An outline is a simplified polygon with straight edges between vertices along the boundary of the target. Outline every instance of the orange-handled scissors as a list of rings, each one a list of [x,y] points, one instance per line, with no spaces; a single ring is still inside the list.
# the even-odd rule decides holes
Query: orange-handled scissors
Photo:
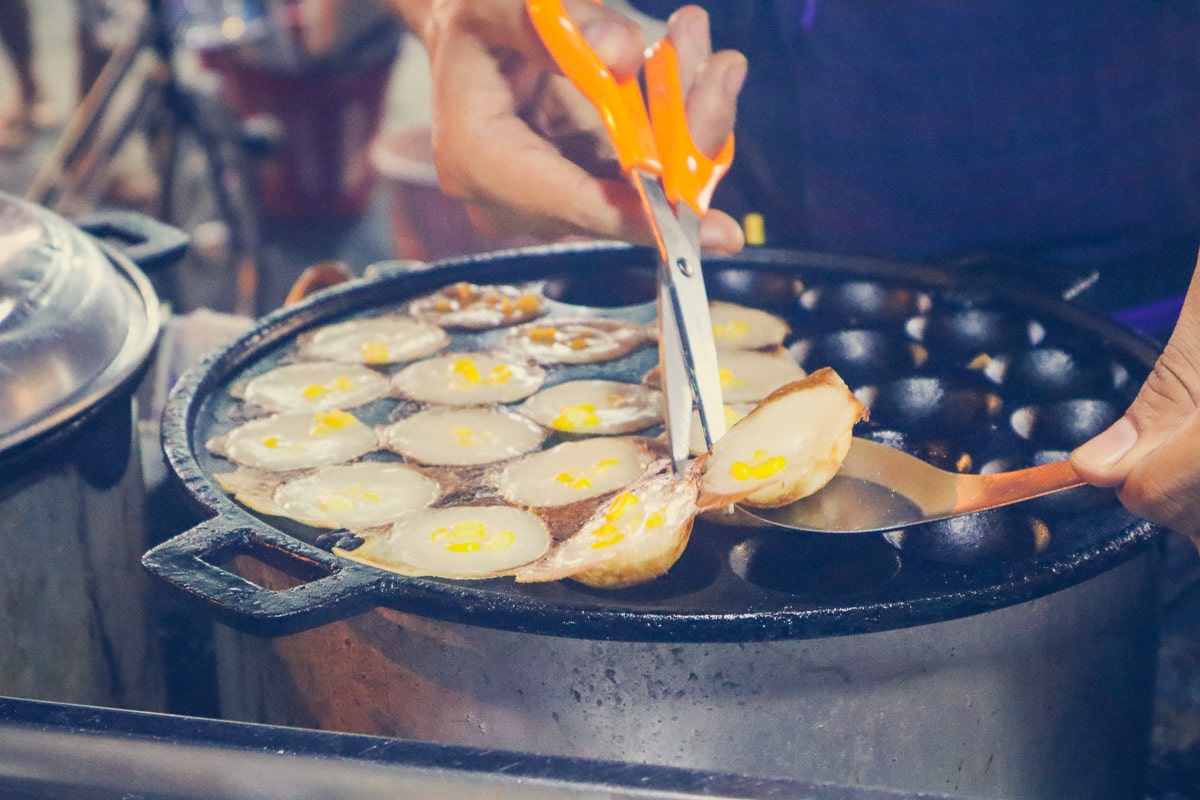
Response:
[[[565,12],[561,0],[526,0],[530,18],[544,45],[563,72],[597,109],[616,150],[622,170],[629,176],[649,212],[661,257],[659,280],[660,354],[668,431],[676,472],[686,469],[694,395],[706,444],[710,446],[725,433],[725,418],[714,340],[700,258],[699,222],[708,209],[714,188],[727,171],[733,157],[733,136],[729,137],[715,159],[708,158],[695,146],[687,123],[676,49],[667,37],[648,50],[645,64],[646,102],[635,76],[618,82]]]

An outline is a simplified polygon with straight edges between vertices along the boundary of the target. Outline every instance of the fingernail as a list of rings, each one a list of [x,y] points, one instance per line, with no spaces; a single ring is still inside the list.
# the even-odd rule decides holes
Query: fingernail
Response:
[[[1078,448],[1073,455],[1076,459],[1101,468],[1110,467],[1120,460],[1136,444],[1138,433],[1132,422],[1127,417],[1123,417],[1107,429]]]
[[[625,36],[625,29],[623,25],[615,20],[605,18],[592,21],[584,26],[581,31],[595,52],[605,64],[611,64],[623,55]]]
[[[745,81],[748,71],[748,66],[746,62],[742,61],[727,68],[724,75],[722,85],[723,90],[726,96],[732,99],[737,97]]]
[[[709,39],[709,33],[707,16],[703,14],[684,13],[680,10],[675,10],[667,20],[668,29],[673,39],[678,45],[679,37],[697,43],[707,43]]]

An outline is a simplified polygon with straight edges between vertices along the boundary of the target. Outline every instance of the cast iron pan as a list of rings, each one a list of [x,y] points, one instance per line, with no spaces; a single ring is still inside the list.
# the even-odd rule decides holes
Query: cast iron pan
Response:
[[[1007,606],[1060,590],[1121,564],[1152,544],[1159,530],[1122,510],[1110,493],[1086,487],[1006,509],[880,535],[830,536],[698,522],[685,554],[670,572],[649,584],[622,591],[598,591],[572,582],[520,585],[503,578],[475,582],[408,578],[343,560],[315,544],[323,531],[245,510],[225,494],[210,477],[232,467],[204,450],[205,440],[232,427],[229,384],[277,364],[302,330],[359,315],[380,313],[452,282],[507,283],[544,279],[548,296],[559,303],[604,307],[609,315],[644,318],[652,314],[654,252],[615,244],[502,252],[342,284],[264,318],[253,331],[188,372],[173,392],[164,418],[164,446],[171,466],[213,518],[149,551],[143,562],[152,573],[207,605],[220,620],[251,633],[276,636],[320,625],[379,606],[472,625],[581,638],[657,641],[748,641],[853,634],[939,621]],[[793,326],[788,350],[809,370],[831,364],[870,402],[872,420],[857,431],[953,468],[1014,467],[1055,458],[1109,424],[1132,399],[1157,355],[1158,348],[1121,327],[1041,293],[971,272],[798,252],[762,250],[705,262],[710,297],[755,305],[785,316]],[[234,556],[248,556],[293,576],[294,588],[272,592],[243,579],[230,566]],[[637,380],[656,356],[652,348],[608,368],[586,367],[591,375]],[[370,421],[384,421],[390,400],[363,412]]]

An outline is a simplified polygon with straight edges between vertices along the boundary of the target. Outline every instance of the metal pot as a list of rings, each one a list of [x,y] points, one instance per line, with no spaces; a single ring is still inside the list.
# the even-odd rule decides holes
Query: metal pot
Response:
[[[145,548],[142,475],[134,408],[134,389],[150,358],[159,329],[158,300],[132,255],[148,266],[172,259],[187,242],[180,232],[128,213],[93,216],[88,227],[98,235],[131,243],[127,251],[100,241],[45,209],[5,195],[0,198],[0,453],[0,694],[77,703],[153,709],[162,706],[163,682],[147,595],[150,587],[138,567],[138,556]]]
[[[255,331],[191,371],[175,389],[164,422],[164,442],[172,467],[215,518],[147,553],[149,570],[203,602],[231,628],[217,632],[223,712],[244,719],[472,745],[931,792],[1014,798],[1133,797],[1145,762],[1155,650],[1156,529],[1124,513],[1109,494],[1086,488],[1048,501],[880,536],[824,537],[700,522],[683,557],[667,575],[643,587],[605,594],[566,582],[548,585],[409,579],[342,561],[314,544],[319,532],[276,519],[255,517],[223,495],[211,476],[223,466],[203,449],[206,438],[231,424],[228,385],[286,357],[298,332],[348,316],[382,311],[452,281],[499,282],[542,279],[555,302],[641,309],[653,299],[653,253],[617,246],[507,252],[339,286],[263,320]],[[769,308],[790,318],[797,335],[789,350],[807,368],[833,364],[870,403],[874,419],[861,433],[964,468],[1040,461],[1098,430],[1129,401],[1153,362],[1157,349],[1122,328],[1052,298],[972,274],[867,260],[761,250],[706,262],[711,295]]]

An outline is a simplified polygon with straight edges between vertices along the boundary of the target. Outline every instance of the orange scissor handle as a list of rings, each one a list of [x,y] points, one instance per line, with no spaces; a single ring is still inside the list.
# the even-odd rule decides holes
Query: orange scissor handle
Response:
[[[563,73],[585,95],[598,111],[615,148],[622,170],[627,173],[637,167],[661,175],[662,166],[645,104],[636,77],[618,81],[567,15],[561,0],[527,0],[527,8],[532,22],[543,43]]]
[[[682,92],[677,51],[670,38],[664,38],[653,46],[645,64],[646,82],[652,128],[663,166],[662,177],[668,199],[677,207],[681,201],[690,206],[700,217],[707,213],[715,187],[731,166],[734,150],[734,138],[731,134],[715,157],[710,159],[696,147],[687,122],[685,104]]]

